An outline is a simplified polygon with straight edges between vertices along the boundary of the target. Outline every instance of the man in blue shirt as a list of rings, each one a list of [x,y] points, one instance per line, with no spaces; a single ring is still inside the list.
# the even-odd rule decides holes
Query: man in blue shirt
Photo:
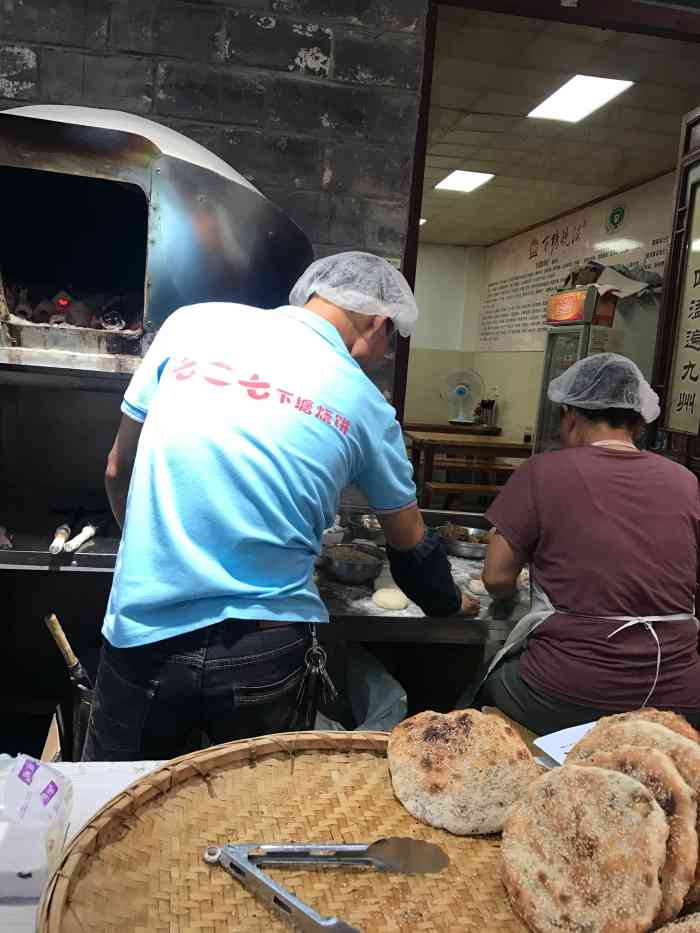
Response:
[[[324,529],[333,523],[342,489],[356,482],[385,528],[392,571],[398,584],[430,615],[475,614],[478,604],[455,587],[443,550],[426,530],[416,504],[416,491],[395,412],[364,372],[386,355],[394,328],[408,336],[419,314],[406,279],[386,261],[364,253],[344,253],[314,262],[291,292],[290,306],[268,310],[227,303],[208,303],[179,309],[165,321],[124,395],[121,425],[108,461],[105,486],[123,534],[103,629],[104,641],[84,759],[168,758],[179,752],[192,729],[201,729],[214,742],[285,730],[303,674],[309,624],[329,621],[312,577]]]

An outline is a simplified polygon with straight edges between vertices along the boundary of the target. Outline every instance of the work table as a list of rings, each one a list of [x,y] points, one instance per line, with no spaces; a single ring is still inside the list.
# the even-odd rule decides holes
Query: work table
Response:
[[[413,603],[404,611],[388,611],[378,608],[372,600],[373,584],[349,585],[333,580],[321,569],[318,581],[319,592],[331,616],[331,624],[323,627],[321,634],[324,641],[423,643],[481,645],[502,643],[515,622],[525,613],[529,600],[528,594],[520,591],[515,605],[494,603],[487,597],[481,597],[481,609],[478,619],[459,618],[427,619]],[[49,555],[45,536],[16,534],[12,550],[0,550],[0,569],[68,574],[79,573],[112,573],[119,545],[119,538],[95,538],[71,555],[63,553],[55,557]],[[463,589],[467,588],[470,578],[480,572],[481,562],[450,556],[454,579]]]
[[[0,569],[64,572],[79,572],[83,571],[109,573],[113,572],[120,539],[103,537],[94,538],[72,554],[62,553],[54,557],[49,553],[47,536],[17,533],[14,537],[14,548],[7,550],[0,550]]]

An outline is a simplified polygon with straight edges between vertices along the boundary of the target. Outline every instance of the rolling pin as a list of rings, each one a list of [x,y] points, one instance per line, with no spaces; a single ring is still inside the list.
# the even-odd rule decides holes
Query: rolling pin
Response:
[[[50,554],[54,556],[58,555],[64,549],[65,543],[71,535],[71,529],[69,525],[64,523],[59,526],[55,531],[53,540],[49,548]]]
[[[94,537],[97,531],[97,526],[90,524],[86,524],[83,528],[81,532],[71,539],[67,541],[64,546],[64,551],[67,553],[71,553],[76,550],[89,540]]]

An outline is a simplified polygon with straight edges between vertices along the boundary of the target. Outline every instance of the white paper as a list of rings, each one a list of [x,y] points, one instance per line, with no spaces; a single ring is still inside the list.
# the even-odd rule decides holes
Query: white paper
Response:
[[[591,730],[597,723],[592,722],[565,729],[536,739],[533,744],[558,766],[563,764],[571,748]]]

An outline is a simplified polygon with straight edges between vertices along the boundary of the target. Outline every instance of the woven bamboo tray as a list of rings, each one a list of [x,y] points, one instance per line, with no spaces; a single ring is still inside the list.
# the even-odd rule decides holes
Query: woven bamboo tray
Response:
[[[206,866],[201,856],[207,844],[231,842],[369,842],[384,836],[411,836],[440,844],[450,856],[450,866],[438,875],[412,876],[380,873],[366,869],[268,870],[271,875],[324,915],[336,915],[367,933],[459,931],[486,933],[521,933],[526,929],[513,916],[500,883],[499,840],[459,837],[424,825],[413,819],[394,798],[386,758],[387,734],[369,732],[310,732],[265,737],[227,744],[176,759],[129,788],[106,805],[70,844],[43,897],[37,926],[42,933],[155,933],[179,931],[254,933],[287,933],[290,929],[221,868]]]

